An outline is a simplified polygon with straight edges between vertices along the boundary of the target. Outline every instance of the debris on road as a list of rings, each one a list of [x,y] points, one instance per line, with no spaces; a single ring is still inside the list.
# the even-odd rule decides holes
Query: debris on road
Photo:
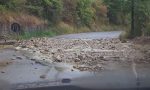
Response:
[[[29,58],[31,58],[31,60],[35,60],[37,63],[37,61],[41,63],[42,61],[44,64],[53,63],[67,63],[73,65],[73,68],[78,69],[81,71],[99,71],[106,68],[103,68],[103,65],[108,63],[109,62],[114,62],[118,61],[119,62],[123,62],[125,61],[130,62],[133,60],[138,60],[145,59],[145,58],[142,52],[134,48],[134,44],[130,42],[123,43],[118,39],[91,39],[93,40],[87,39],[63,39],[43,38],[33,38],[30,40],[26,40],[20,41],[20,42],[16,48],[20,50],[24,50],[33,54],[33,56]],[[147,57],[147,59],[150,59],[150,57]]]

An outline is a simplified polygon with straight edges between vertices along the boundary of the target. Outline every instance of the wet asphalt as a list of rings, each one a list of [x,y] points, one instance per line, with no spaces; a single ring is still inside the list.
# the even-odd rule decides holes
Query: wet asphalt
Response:
[[[10,48],[6,49],[0,50],[0,90],[150,90],[150,65],[149,63],[145,63],[125,62],[126,63],[115,62],[109,61],[106,66],[105,64],[105,69],[99,72],[81,72],[77,70],[73,71],[70,69],[70,65],[63,64],[47,66],[41,64],[28,59],[29,58],[25,56],[31,55],[29,53],[21,51],[18,51],[12,48]],[[101,35],[107,35],[104,37],[107,37],[111,32],[101,32],[103,33],[96,34],[95,38],[91,38],[89,37],[93,37],[94,33],[88,33],[86,39],[97,39],[101,37]],[[110,38],[114,38],[118,37],[121,32],[116,31],[118,32],[112,32],[112,35],[114,35],[114,37],[110,35],[109,36]],[[63,37],[68,39],[72,38],[73,39],[76,35],[70,36],[58,36],[53,38],[63,38]],[[81,38],[86,35],[85,32],[83,36],[83,34],[77,35],[77,39],[78,38]]]

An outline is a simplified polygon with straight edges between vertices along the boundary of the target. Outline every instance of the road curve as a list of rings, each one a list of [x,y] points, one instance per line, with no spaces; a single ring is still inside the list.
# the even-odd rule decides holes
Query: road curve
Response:
[[[63,35],[52,37],[58,39],[62,38],[67,39],[99,39],[112,38],[118,38],[119,36],[122,32],[123,31],[112,31],[108,32],[93,32],[85,33],[73,34]]]

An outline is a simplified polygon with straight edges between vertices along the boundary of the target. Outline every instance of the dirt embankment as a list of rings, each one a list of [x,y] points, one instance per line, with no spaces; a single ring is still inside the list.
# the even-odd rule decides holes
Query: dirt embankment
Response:
[[[0,12],[0,36],[5,36],[10,37],[8,36],[13,34],[15,33],[11,30],[11,26],[13,23],[17,23],[19,24],[21,28],[20,29],[25,32],[30,31],[42,29],[45,27],[47,27],[47,21],[45,21],[35,16],[24,13],[20,13],[8,11],[9,12]]]
[[[37,62],[47,65],[51,63],[67,63],[73,65],[73,68],[78,69],[82,71],[97,71],[97,72],[103,69],[105,69],[104,65],[105,65],[109,62],[125,62],[140,61],[145,63],[149,63],[150,61],[150,49],[147,49],[147,53],[143,52],[135,46],[137,46],[137,45],[131,42],[123,43],[118,39],[97,39],[93,40],[77,39],[61,39],[41,38],[32,38],[34,39],[21,41],[18,45],[17,49],[20,50],[27,51],[34,55],[32,56],[25,56],[28,58]]]
[[[150,62],[150,37],[137,37],[139,38],[135,38],[135,39],[131,41],[134,43],[134,48],[142,53],[144,58],[136,61],[140,62],[138,63],[145,62]]]

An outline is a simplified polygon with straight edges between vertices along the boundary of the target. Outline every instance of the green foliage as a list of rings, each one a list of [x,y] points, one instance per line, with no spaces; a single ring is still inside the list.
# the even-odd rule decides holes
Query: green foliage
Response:
[[[97,26],[97,22],[104,23],[102,20],[106,20],[104,21],[108,22],[103,25],[110,30],[107,26],[106,24],[117,25],[123,25],[129,27],[130,27],[131,17],[131,1],[133,0],[0,0],[0,12],[6,11],[19,12],[24,12],[34,16],[37,16],[41,18],[46,19],[46,21],[49,21],[49,24],[56,25],[57,25],[61,22],[63,22],[68,25],[63,25],[66,27],[60,28],[67,32],[71,33],[75,31],[74,30],[71,26],[71,30],[69,26],[69,25],[73,25],[75,28],[76,26],[87,27],[92,28],[92,25]],[[136,36],[141,36],[142,34],[149,35],[150,12],[150,0],[135,0],[135,18],[134,16],[135,22],[135,29],[136,31],[134,32]],[[101,26],[99,26],[103,29],[107,30],[106,29]],[[108,21],[107,19],[109,19],[109,23]]]
[[[27,0],[0,0],[0,5],[4,5],[8,8],[12,10],[21,10],[22,9],[22,5],[23,7],[24,5],[26,1]]]
[[[78,0],[77,7],[77,14],[82,25],[90,26],[90,25],[93,21],[95,14],[95,12],[93,11],[95,11],[93,7],[92,6],[92,0]]]
[[[26,7],[28,8],[29,12],[35,15],[42,17],[46,19],[48,19],[48,21],[54,24],[57,24],[59,22],[63,6],[62,0],[27,0]]]
[[[24,3],[25,5],[26,0],[12,0],[8,2],[7,5],[8,8],[16,11],[19,10],[19,11],[23,9]]]
[[[6,9],[5,5],[0,5],[0,12],[2,12],[6,10]]]
[[[130,10],[131,5],[130,0],[104,0],[104,4],[106,4],[108,8],[108,13],[109,21],[114,24],[125,24],[126,22],[125,23],[126,17],[130,11],[131,9]]]
[[[150,24],[148,24],[144,31],[144,35],[146,36],[150,36]]]
[[[7,3],[11,1],[12,0],[0,0],[0,4],[2,5],[6,5]]]
[[[126,22],[126,21],[131,22],[131,7],[132,7],[131,5],[132,1],[131,3],[132,0],[104,0],[104,2],[107,6],[109,10],[108,16],[111,23],[116,24],[126,24]],[[150,5],[150,0],[134,0],[135,5],[134,6],[135,18],[134,16],[135,22],[134,21],[135,25],[135,30],[137,30],[133,33],[136,34],[133,36],[140,36],[145,32],[146,28],[148,25],[149,22],[150,24],[150,8],[149,3]],[[130,26],[131,23],[127,23]],[[128,18],[129,16],[130,18]]]
[[[142,36],[140,35],[144,34],[145,31],[147,26],[148,26],[148,24],[150,20],[150,5],[149,7],[150,1],[148,0],[136,0],[135,3],[135,28],[136,30],[135,35],[138,36]]]
[[[77,4],[77,0],[63,0],[63,8],[62,17],[62,21],[71,25],[76,25],[77,23],[77,14],[76,10]]]
[[[56,24],[60,21],[60,17],[62,12],[63,5],[62,4],[62,0],[43,0],[44,6],[44,12],[42,13],[46,14],[43,16],[45,17],[50,21],[55,24]]]
[[[49,0],[43,0],[43,3],[47,6],[52,6],[52,2]]]
[[[50,30],[38,30],[35,32],[25,32],[24,34],[20,35],[18,35],[20,36],[15,38],[19,39],[29,39],[33,37],[51,37],[56,35],[56,33],[54,31]]]

